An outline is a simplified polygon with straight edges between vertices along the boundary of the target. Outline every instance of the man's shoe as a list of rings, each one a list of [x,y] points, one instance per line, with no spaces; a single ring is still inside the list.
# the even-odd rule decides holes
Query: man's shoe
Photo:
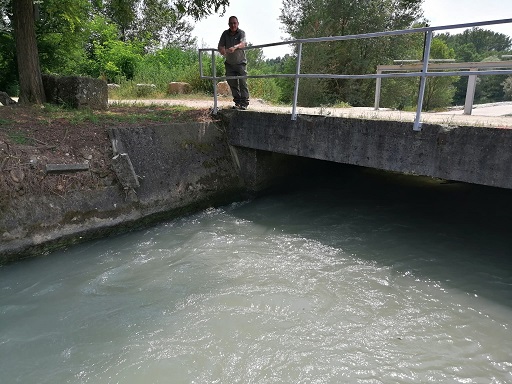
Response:
[[[238,107],[240,108],[238,109],[243,110],[247,110],[248,106],[242,105]]]
[[[232,105],[232,109],[241,109],[242,108],[241,105],[237,104],[236,103],[233,107]]]

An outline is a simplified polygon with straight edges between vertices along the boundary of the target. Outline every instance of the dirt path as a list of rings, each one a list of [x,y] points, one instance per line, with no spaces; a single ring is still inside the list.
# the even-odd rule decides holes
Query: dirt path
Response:
[[[447,125],[468,125],[489,127],[512,128],[512,102],[475,106],[471,115],[463,115],[461,109],[455,109],[450,111],[435,113],[422,113],[421,121],[425,123],[431,123]],[[311,108],[299,107],[296,112],[300,115],[319,115],[358,118],[377,120],[393,120],[413,123],[415,119],[415,112],[398,111],[382,108],[376,111],[371,107],[360,107],[342,108],[320,107]],[[214,103],[213,99],[152,99],[122,100],[121,103],[138,103],[148,105],[154,104],[183,105],[195,108],[213,108]],[[250,110],[265,112],[291,114],[292,110],[291,106],[280,106],[270,105],[259,99],[251,100]],[[218,109],[232,108],[232,101],[228,98],[219,96],[217,105]],[[115,103],[120,101],[109,101]]]

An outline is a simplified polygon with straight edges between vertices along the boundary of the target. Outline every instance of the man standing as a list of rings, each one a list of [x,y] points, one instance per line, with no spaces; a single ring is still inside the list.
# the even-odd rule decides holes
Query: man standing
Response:
[[[225,57],[225,62],[226,76],[247,76],[246,68],[247,62],[245,52],[243,49],[246,45],[246,39],[245,32],[237,27],[239,24],[236,16],[229,17],[229,28],[223,32],[219,41],[218,48],[219,52]],[[235,105],[232,108],[246,110],[249,104],[249,92],[246,77],[239,79],[228,79],[227,81],[230,87]]]

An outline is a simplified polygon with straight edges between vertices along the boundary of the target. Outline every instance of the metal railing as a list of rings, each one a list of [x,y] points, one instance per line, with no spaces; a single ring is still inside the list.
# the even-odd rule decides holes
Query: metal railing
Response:
[[[217,89],[217,81],[222,80],[244,78],[291,78],[295,80],[291,119],[296,121],[297,115],[297,102],[299,86],[299,79],[304,78],[353,79],[375,79],[405,77],[420,77],[420,82],[416,113],[413,130],[421,131],[421,115],[427,78],[438,76],[474,76],[476,72],[472,70],[442,71],[429,71],[429,59],[432,39],[434,31],[439,31],[463,28],[468,28],[492,25],[512,23],[512,19],[502,19],[498,20],[487,21],[431,27],[425,27],[410,29],[352,35],[302,39],[292,40],[260,45],[251,46],[243,49],[251,49],[297,44],[297,57],[296,72],[292,74],[279,74],[217,77],[215,61],[217,48],[199,48],[200,79],[212,79],[214,91],[214,102],[213,113],[216,114],[218,110]],[[351,40],[403,35],[413,33],[425,33],[425,40],[421,65],[421,71],[417,72],[395,73],[377,73],[356,75],[336,74],[301,74],[302,46],[306,43],[312,43]],[[203,52],[211,52],[212,76],[205,76],[203,72],[202,57]],[[488,69],[479,71],[477,75],[512,75],[512,69]]]

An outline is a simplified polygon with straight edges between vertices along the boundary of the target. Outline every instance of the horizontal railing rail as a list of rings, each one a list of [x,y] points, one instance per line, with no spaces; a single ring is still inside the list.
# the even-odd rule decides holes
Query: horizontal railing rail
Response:
[[[434,31],[440,31],[512,23],[512,18],[496,20],[428,27],[350,35],[300,39],[277,42],[266,44],[248,46],[243,49],[258,49],[293,44],[297,45],[297,59],[296,72],[292,74],[280,74],[233,76],[217,76],[215,59],[217,48],[199,48],[199,57],[200,79],[211,79],[213,83],[214,99],[213,113],[216,114],[218,110],[217,89],[217,82],[223,80],[245,78],[293,78],[295,82],[291,118],[296,121],[297,116],[297,102],[299,87],[299,79],[304,78],[349,79],[375,79],[409,77],[420,77],[420,83],[417,102],[416,116],[413,127],[415,131],[421,131],[421,115],[427,78],[441,76],[475,76],[475,70],[461,70],[429,71],[429,60],[431,43]],[[311,74],[301,73],[302,48],[303,44],[373,38],[411,34],[424,32],[425,38],[423,53],[423,60],[418,62],[421,66],[420,71],[385,73],[351,74]],[[202,56],[204,52],[211,52],[212,76],[204,76]],[[498,69],[494,68],[477,71],[478,75],[512,75],[512,69]],[[458,68],[471,68],[462,66]]]

